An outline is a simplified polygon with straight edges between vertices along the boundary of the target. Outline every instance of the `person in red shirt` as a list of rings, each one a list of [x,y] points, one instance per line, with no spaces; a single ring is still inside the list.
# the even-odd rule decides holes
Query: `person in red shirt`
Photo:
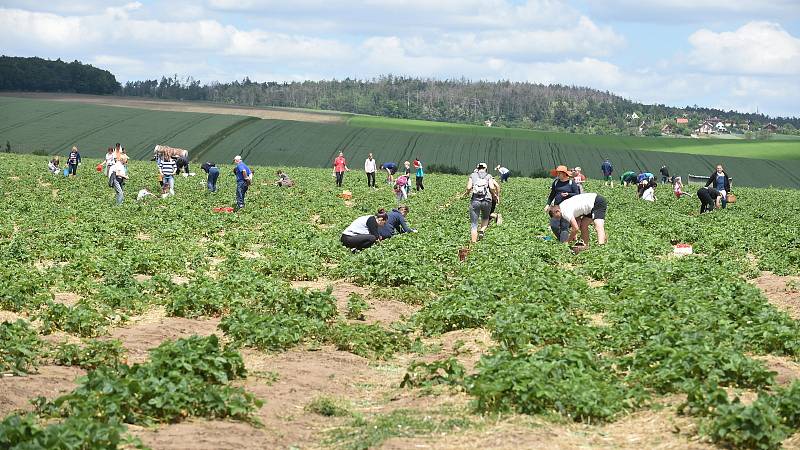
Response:
[[[344,157],[343,152],[339,152],[338,156],[334,159],[333,167],[336,180],[336,187],[342,187],[344,172],[351,170],[346,166],[346,161]]]

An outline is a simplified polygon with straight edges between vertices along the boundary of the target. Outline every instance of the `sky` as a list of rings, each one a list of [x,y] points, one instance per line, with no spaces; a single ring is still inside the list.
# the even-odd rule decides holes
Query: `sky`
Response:
[[[112,72],[121,82],[177,75],[182,79],[190,76],[204,83],[248,78],[257,82],[355,78],[365,79],[387,74],[439,78],[465,78],[473,80],[506,80],[586,86],[619,94],[634,101],[679,106],[695,105],[781,116],[800,116],[800,0],[376,0],[153,0],[109,2],[86,0],[0,0],[0,53],[12,56],[32,56],[88,63]]]

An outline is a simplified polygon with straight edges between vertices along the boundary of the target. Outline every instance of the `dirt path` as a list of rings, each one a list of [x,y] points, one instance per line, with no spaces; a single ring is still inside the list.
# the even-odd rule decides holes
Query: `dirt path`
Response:
[[[343,123],[347,120],[344,115],[334,112],[317,112],[306,110],[299,110],[275,108],[260,108],[187,101],[187,102],[145,99],[134,97],[124,97],[50,93],[30,93],[14,92],[12,93],[0,93],[0,96],[80,103],[107,106],[133,108],[162,111],[189,112],[249,116],[265,119],[290,120],[294,121],[324,123]]]
[[[20,376],[0,377],[0,419],[17,410],[29,411],[33,409],[29,401],[39,396],[51,399],[68,392],[76,387],[75,380],[86,372],[78,368],[58,366],[40,366],[37,373]]]
[[[796,320],[800,320],[800,277],[796,276],[781,276],[775,275],[769,272],[764,272],[762,275],[750,281],[762,291],[772,305],[785,312],[791,317]]]

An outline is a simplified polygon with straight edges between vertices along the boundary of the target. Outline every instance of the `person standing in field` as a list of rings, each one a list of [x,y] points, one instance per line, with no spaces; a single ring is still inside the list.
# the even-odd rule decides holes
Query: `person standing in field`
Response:
[[[560,224],[561,219],[566,219],[570,225],[570,231],[567,242],[573,242],[576,238],[579,230],[583,241],[588,247],[589,243],[589,225],[593,223],[597,232],[598,244],[602,245],[608,242],[604,227],[604,223],[607,209],[607,202],[605,198],[598,194],[594,193],[585,193],[570,198],[564,201],[560,204],[549,207],[547,211],[551,218],[551,225],[557,238],[562,239],[561,233],[556,233],[555,227],[552,226],[556,223],[552,219],[556,219]]]
[[[343,152],[339,152],[338,156],[335,159],[333,165],[334,173],[337,187],[342,187],[343,181],[344,173],[349,170],[346,164],[346,160],[343,154]]]
[[[662,179],[662,184],[666,184],[669,181],[671,181],[670,176],[669,170],[666,165],[662,165],[659,172],[660,172]]]
[[[81,161],[81,156],[78,150],[77,146],[73,146],[67,158],[68,171],[68,175],[72,176],[76,176],[77,172],[77,168]]]
[[[369,153],[367,158],[365,161],[364,168],[367,178],[368,187],[375,188],[376,161],[375,160],[372,153]]]
[[[565,165],[560,165],[549,172],[555,178],[552,183],[550,192],[547,201],[545,209],[550,205],[558,205],[563,201],[573,196],[580,194],[577,183],[570,179],[570,171]]]
[[[499,165],[497,165],[495,170],[499,173],[500,177],[500,181],[503,183],[507,182],[510,175],[510,170],[503,166]]]
[[[56,155],[49,161],[48,166],[49,171],[53,174],[56,175],[61,171],[60,165],[60,161],[59,156]]]
[[[609,159],[606,158],[601,165],[601,170],[603,174],[604,180],[604,185],[609,186],[613,188],[613,180],[612,176],[613,172],[613,166]]]
[[[584,193],[584,184],[586,177],[582,172],[582,168],[576,165],[573,172],[573,181],[577,184],[579,193],[581,194]]]
[[[359,217],[352,222],[342,233],[340,240],[343,246],[349,249],[354,253],[370,247],[381,239],[380,230],[388,221],[388,216],[384,210],[380,210],[374,215],[368,215]]]
[[[723,169],[722,165],[717,165],[714,173],[713,171],[705,185],[705,187],[712,186],[721,193],[721,207],[726,209],[727,201],[727,196],[731,191],[730,179],[727,174]]]
[[[116,160],[109,170],[109,185],[116,191],[116,204],[119,205],[123,203],[124,199],[124,187],[125,183],[128,178],[127,171],[124,166],[123,158]]]
[[[415,190],[418,192],[424,190],[423,180],[424,174],[424,169],[420,159],[418,157],[414,159],[413,165],[415,169],[415,179],[416,185]]]
[[[116,160],[114,153],[114,147],[108,147],[104,162],[105,168],[105,172],[106,176],[110,176],[111,172],[111,168],[114,164]]]
[[[164,198],[168,195],[174,195],[174,184],[175,180],[174,177],[177,171],[177,165],[169,153],[166,153],[160,163],[159,166],[160,173],[162,177],[162,198]]]
[[[701,187],[697,192],[697,198],[701,201],[700,214],[713,211],[716,208],[720,207],[723,196],[720,191],[712,187]]]
[[[493,197],[496,197],[499,187],[494,179],[487,171],[487,167],[486,163],[480,163],[476,166],[476,170],[469,176],[465,191],[461,197],[471,196],[469,211],[471,224],[470,235],[470,239],[472,243],[477,242],[482,233],[479,233],[479,228],[484,231],[488,225],[490,219],[492,202]]]
[[[234,172],[237,181],[236,196],[236,209],[237,211],[245,207],[245,195],[252,181],[252,171],[242,160],[241,156],[237,155],[233,161],[235,165]]]
[[[217,180],[219,176],[219,169],[214,162],[209,161],[201,165],[201,169],[207,173],[207,188],[209,192],[216,192],[217,188]]]

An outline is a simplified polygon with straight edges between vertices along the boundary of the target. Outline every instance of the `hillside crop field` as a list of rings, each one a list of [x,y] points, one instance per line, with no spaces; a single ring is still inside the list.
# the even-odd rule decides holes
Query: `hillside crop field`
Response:
[[[662,164],[667,164],[672,174],[688,178],[688,174],[707,176],[718,162],[723,164],[737,186],[800,188],[800,150],[800,140],[761,142],[644,138],[548,133],[413,121],[396,121],[378,118],[353,117],[348,124],[290,120],[262,119],[255,117],[148,110],[26,98],[0,97],[0,148],[8,141],[14,151],[65,155],[75,143],[85,156],[99,157],[107,146],[121,141],[132,156],[139,159],[151,158],[154,144],[163,144],[191,150],[190,156],[197,162],[209,160],[227,163],[238,153],[254,164],[317,167],[330,167],[336,154],[343,150],[351,168],[357,168],[371,151],[379,162],[400,162],[418,157],[426,164],[469,172],[478,160],[493,166],[503,164],[516,176],[540,175],[556,165],[581,166],[589,178],[601,176],[599,165],[606,156],[613,162],[617,176],[628,170],[657,172]],[[769,157],[788,159],[762,159],[714,155],[730,148],[730,155],[758,156],[763,148]],[[148,101],[137,101],[137,107],[147,107]],[[711,154],[693,154],[705,148]],[[253,115],[260,115],[263,110],[253,109]],[[182,103],[172,102],[177,110]],[[189,103],[185,108],[198,108]]]
[[[354,255],[339,244],[340,232],[357,217],[397,204],[388,184],[368,189],[361,173],[348,172],[343,183],[353,199],[340,199],[329,169],[289,168],[296,187],[274,187],[274,167],[257,167],[244,210],[231,214],[211,212],[234,201],[232,167],[223,165],[219,193],[207,193],[203,176],[176,179],[176,196],[135,202],[138,189],[156,190],[155,163],[131,161],[125,203],[113,207],[113,192],[88,158],[73,179],[48,174],[45,157],[0,154],[0,259],[0,448],[170,448],[306,448],[730,448],[800,448],[800,190],[737,188],[738,202],[701,216],[697,198],[675,199],[668,187],[659,187],[655,204],[637,199],[633,188],[607,188],[590,178],[586,188],[608,198],[608,243],[574,255],[567,246],[550,240],[544,205],[551,180],[513,178],[503,186],[499,210],[505,221],[489,228],[483,241],[469,245],[468,200],[459,198],[466,176],[426,175],[426,189],[408,198],[410,225],[419,232],[396,236]],[[673,257],[675,243],[692,244],[694,255]]]

